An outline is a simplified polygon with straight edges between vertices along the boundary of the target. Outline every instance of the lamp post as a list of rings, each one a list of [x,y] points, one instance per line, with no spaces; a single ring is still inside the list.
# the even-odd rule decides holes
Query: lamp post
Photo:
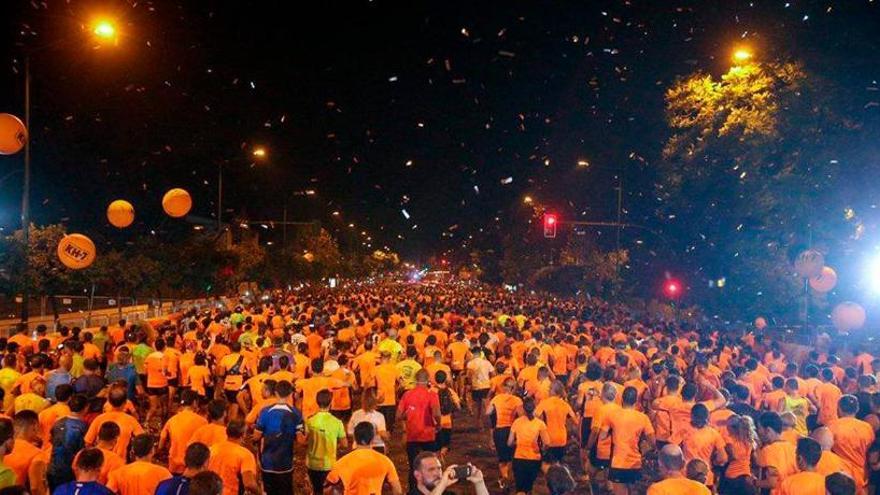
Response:
[[[25,266],[20,317],[21,322],[26,324],[29,318],[29,311],[28,302],[30,289],[29,268],[30,189],[31,169],[31,55],[33,51],[25,54],[24,63],[25,67],[24,74],[24,123],[29,135],[24,147],[24,163],[22,193],[21,218],[23,241],[23,250]],[[110,42],[115,45],[118,40],[117,31],[112,21],[106,19],[102,19],[93,23],[92,33],[94,38],[101,43]]]
[[[218,236],[222,228],[222,216],[223,208],[222,210],[223,196],[223,165],[231,160],[223,160],[218,162],[218,189],[217,212],[217,226]],[[268,155],[268,152],[266,148],[262,146],[255,146],[251,152],[251,154],[255,161],[262,161],[266,159]]]

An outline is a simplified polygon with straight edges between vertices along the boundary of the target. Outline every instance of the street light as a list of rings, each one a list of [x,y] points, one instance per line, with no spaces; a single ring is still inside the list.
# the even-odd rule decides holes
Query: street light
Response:
[[[749,49],[745,48],[740,48],[735,50],[732,57],[735,63],[739,64],[744,63],[748,61],[753,58],[753,53]]]
[[[94,24],[93,33],[96,37],[102,40],[109,40],[116,41],[116,30],[115,26],[111,21],[107,20],[99,20]]]
[[[218,162],[218,191],[217,214],[217,224],[218,234],[222,228],[222,221],[223,185],[223,164],[230,160],[222,160]],[[268,155],[266,148],[262,146],[253,147],[251,154],[257,161],[263,161]]]
[[[28,257],[29,253],[30,196],[31,160],[31,136],[25,142],[21,218],[23,238],[23,246],[26,274],[29,269]],[[30,133],[31,127],[31,56],[36,50],[26,50],[24,60],[25,69],[24,74],[24,101],[25,127]],[[94,24],[92,31],[93,37],[99,42],[111,40],[116,41],[116,28],[109,20],[100,20]],[[21,322],[27,323],[29,315],[28,307],[29,289],[27,282],[28,278],[26,275],[23,292],[21,312]]]

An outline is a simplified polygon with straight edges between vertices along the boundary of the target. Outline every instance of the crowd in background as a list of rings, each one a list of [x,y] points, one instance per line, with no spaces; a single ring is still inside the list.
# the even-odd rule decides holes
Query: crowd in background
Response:
[[[836,349],[826,341],[809,348],[788,347],[751,329],[723,330],[654,319],[596,299],[561,299],[474,286],[394,284],[268,292],[264,297],[183,309],[160,322],[119,322],[108,327],[14,329],[1,341],[0,397],[5,412],[0,420],[0,494],[231,495],[250,493],[440,494],[465,488],[476,494],[546,490],[550,493],[676,494],[873,494],[880,479],[880,390],[877,383],[880,361],[864,349]],[[497,458],[498,480],[490,485],[484,475],[489,459],[452,464],[469,446],[456,441],[462,424],[474,425]],[[305,471],[309,486],[294,483],[300,471]],[[405,453],[406,466],[391,459]]]

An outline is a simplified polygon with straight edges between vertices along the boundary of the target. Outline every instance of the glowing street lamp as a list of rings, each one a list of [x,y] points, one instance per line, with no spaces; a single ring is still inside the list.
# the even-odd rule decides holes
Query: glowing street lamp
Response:
[[[735,63],[740,64],[747,62],[753,58],[753,53],[749,50],[745,48],[742,48],[735,50],[732,57]]]
[[[116,37],[116,29],[113,23],[108,20],[101,20],[96,22],[93,29],[93,34],[98,38],[105,40],[114,40]]]
[[[533,201],[534,201],[532,197],[528,195],[526,195],[523,199],[523,203],[528,205],[533,203]]]
[[[267,150],[263,147],[257,147],[252,151],[252,155],[256,158],[261,159],[266,157],[268,153],[267,154]]]

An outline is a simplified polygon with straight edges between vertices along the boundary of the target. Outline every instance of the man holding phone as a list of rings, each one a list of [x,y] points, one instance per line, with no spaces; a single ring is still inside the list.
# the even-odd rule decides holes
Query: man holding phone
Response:
[[[461,481],[468,481],[474,486],[474,495],[489,495],[482,472],[472,464],[448,466],[444,469],[437,453],[428,451],[423,451],[417,455],[413,462],[412,471],[416,482],[410,485],[409,495],[442,495],[450,487]]]

